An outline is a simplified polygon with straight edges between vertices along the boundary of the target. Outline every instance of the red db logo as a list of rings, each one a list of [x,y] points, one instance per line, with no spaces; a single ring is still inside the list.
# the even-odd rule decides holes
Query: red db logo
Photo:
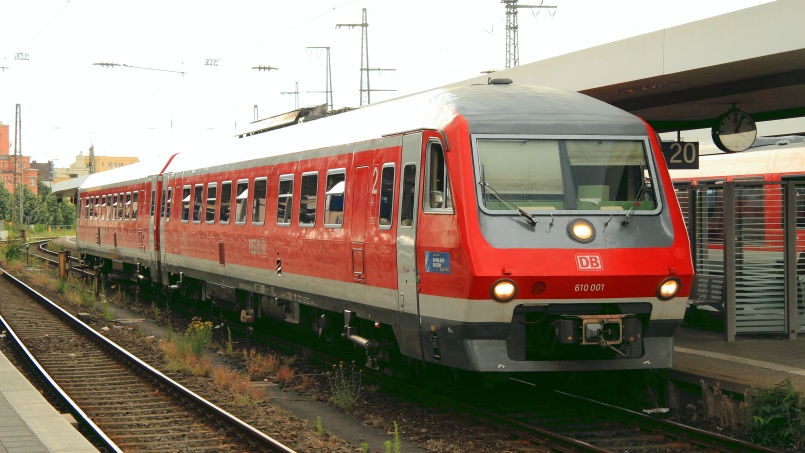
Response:
[[[600,255],[596,254],[586,254],[582,255],[576,255],[577,268],[581,271],[598,271],[603,270],[603,265],[602,260]]]

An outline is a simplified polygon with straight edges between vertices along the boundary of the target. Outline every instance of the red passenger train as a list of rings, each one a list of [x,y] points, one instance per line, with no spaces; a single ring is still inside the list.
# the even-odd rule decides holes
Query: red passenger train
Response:
[[[641,119],[581,94],[513,84],[505,79],[492,79],[489,84],[439,89],[234,140],[212,160],[184,152],[156,164],[137,164],[90,176],[79,190],[78,246],[83,258],[105,274],[113,272],[239,312],[244,322],[266,317],[292,324],[322,337],[350,341],[366,349],[368,366],[388,369],[413,363],[492,373],[671,367],[673,336],[682,321],[693,274],[687,235],[655,132]]]

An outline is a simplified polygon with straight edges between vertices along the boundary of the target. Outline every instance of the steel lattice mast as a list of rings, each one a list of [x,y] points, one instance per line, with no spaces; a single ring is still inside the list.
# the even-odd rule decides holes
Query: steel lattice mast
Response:
[[[346,27],[350,28],[361,27],[362,33],[360,81],[360,105],[364,106],[364,100],[367,105],[371,103],[369,94],[373,91],[397,91],[395,90],[385,90],[371,89],[369,77],[370,71],[394,71],[394,69],[390,69],[370,68],[369,64],[368,47],[368,30],[367,13],[366,8],[362,8],[362,22],[359,24],[337,24],[336,28]]]
[[[325,87],[326,103],[328,107],[328,111],[333,111],[333,100],[332,79],[331,70],[330,47],[319,47],[315,46],[313,47],[306,47],[309,49],[322,49],[326,50],[326,82]],[[311,93],[321,93],[321,91],[311,91]],[[361,85],[363,88],[363,80],[361,80]],[[368,77],[367,79],[367,85],[368,83]],[[364,19],[365,22],[365,16]]]
[[[506,69],[513,67],[519,66],[519,41],[518,8],[554,9],[558,7],[554,6],[532,5],[519,5],[517,0],[500,0],[506,7]]]

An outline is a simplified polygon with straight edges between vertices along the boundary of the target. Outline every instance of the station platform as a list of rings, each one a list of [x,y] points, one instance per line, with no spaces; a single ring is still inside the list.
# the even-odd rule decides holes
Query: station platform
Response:
[[[781,335],[754,335],[738,336],[734,342],[727,342],[722,332],[714,332],[683,326],[675,336],[673,366],[669,373],[671,378],[693,384],[700,384],[703,379],[708,385],[719,384],[720,388],[727,391],[741,393],[749,387],[771,388],[789,378],[794,389],[805,394],[805,335],[800,334],[796,339],[790,339]]]
[[[94,452],[98,451],[84,436],[75,429],[65,417],[53,408],[50,404],[0,351],[0,453],[28,452]]]

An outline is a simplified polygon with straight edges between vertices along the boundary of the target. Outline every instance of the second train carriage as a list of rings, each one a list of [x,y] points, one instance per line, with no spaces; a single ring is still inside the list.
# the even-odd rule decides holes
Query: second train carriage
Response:
[[[687,236],[655,135],[643,120],[581,94],[501,82],[439,90],[387,102],[238,140],[208,162],[185,152],[174,157],[159,172],[124,168],[101,180],[101,174],[89,178],[79,192],[83,206],[94,204],[96,196],[138,190],[148,207],[147,250],[121,243],[94,243],[93,233],[106,234],[127,220],[101,219],[83,207],[79,221],[79,249],[100,267],[127,271],[130,277],[148,280],[241,312],[243,321],[270,316],[325,336],[344,337],[367,349],[368,365],[378,367],[410,361],[494,373],[670,367],[673,335],[681,323],[693,274]]]

